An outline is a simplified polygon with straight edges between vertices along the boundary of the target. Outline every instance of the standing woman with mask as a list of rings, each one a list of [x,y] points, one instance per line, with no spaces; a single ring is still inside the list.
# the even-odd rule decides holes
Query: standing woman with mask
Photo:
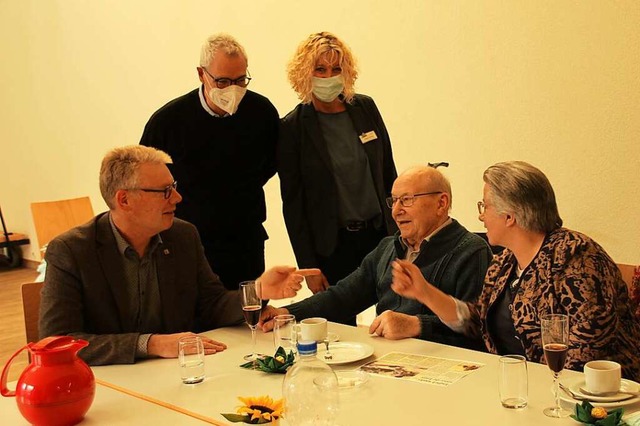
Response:
[[[288,66],[288,79],[302,102],[282,119],[277,154],[278,173],[280,177],[284,216],[290,240],[300,268],[319,267],[324,274],[306,279],[312,293],[323,291],[357,269],[365,255],[375,248],[382,238],[395,232],[396,227],[385,203],[397,174],[393,159],[389,136],[381,116],[372,98],[355,93],[354,86],[357,75],[355,61],[349,48],[332,33],[323,32],[312,34],[300,44]]]

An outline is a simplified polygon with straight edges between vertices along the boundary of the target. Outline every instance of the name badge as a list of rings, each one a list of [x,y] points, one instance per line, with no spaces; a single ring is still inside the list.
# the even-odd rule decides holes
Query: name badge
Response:
[[[376,135],[375,131],[371,131],[361,134],[359,137],[362,143],[364,144],[377,139],[377,135]]]

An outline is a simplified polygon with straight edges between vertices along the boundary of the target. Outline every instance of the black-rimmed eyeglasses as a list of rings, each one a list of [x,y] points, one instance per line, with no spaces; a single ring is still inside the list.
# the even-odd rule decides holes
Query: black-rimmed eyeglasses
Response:
[[[213,76],[206,68],[202,67],[202,68],[207,75],[212,78],[218,88],[222,89],[228,87],[232,85],[236,85],[242,87],[247,87],[250,82],[252,78],[250,74],[240,77],[236,79],[224,78],[226,77],[218,78]]]
[[[138,188],[132,188],[132,190],[139,190],[144,192],[157,193],[163,193],[164,199],[168,199],[172,196],[173,191],[177,189],[177,181],[173,181],[171,184],[162,189],[158,189]]]
[[[477,204],[478,211],[480,215],[483,215],[485,213],[486,209],[486,205],[484,201],[478,201]]]
[[[386,197],[386,203],[389,208],[393,208],[393,207],[398,200],[403,207],[409,207],[413,205],[416,197],[425,196],[429,195],[442,194],[442,191],[436,191],[432,192],[418,193],[411,195],[405,195],[398,197]]]

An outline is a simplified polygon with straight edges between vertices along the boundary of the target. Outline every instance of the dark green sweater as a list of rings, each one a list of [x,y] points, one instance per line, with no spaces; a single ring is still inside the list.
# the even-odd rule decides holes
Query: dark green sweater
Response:
[[[385,237],[376,249],[367,255],[357,270],[324,292],[316,294],[302,301],[285,307],[299,320],[317,315],[333,321],[340,321],[357,314],[375,304],[378,315],[387,310],[418,316],[421,322],[421,339],[478,350],[485,350],[482,341],[454,332],[445,325],[425,306],[418,301],[401,297],[391,290],[391,262],[397,258],[405,258],[406,250],[397,236]],[[444,292],[464,301],[476,300],[481,291],[486,271],[492,256],[490,248],[482,238],[468,231],[455,220],[431,238],[429,242],[423,242],[420,254],[414,262],[428,281]]]

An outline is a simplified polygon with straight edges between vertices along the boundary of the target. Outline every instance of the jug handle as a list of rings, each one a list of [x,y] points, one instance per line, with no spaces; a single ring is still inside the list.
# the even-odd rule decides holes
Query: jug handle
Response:
[[[19,354],[25,349],[29,347],[28,344],[20,349],[8,360],[3,369],[1,379],[1,385],[0,392],[2,396],[9,397],[14,397],[16,394],[15,390],[9,390],[7,387],[7,379],[10,366],[14,358]]]

